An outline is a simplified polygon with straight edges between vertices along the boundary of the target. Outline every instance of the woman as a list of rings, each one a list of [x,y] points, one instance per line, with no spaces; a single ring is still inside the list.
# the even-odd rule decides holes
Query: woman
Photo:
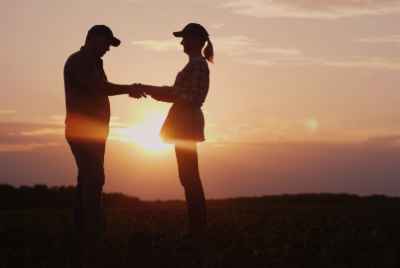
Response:
[[[175,37],[183,37],[181,44],[185,52],[189,57],[189,62],[182,71],[178,73],[173,87],[168,86],[160,87],[145,85],[137,85],[141,90],[150,95],[156,100],[173,103],[165,122],[161,130],[160,135],[161,139],[167,143],[174,143],[177,160],[178,164],[179,176],[181,183],[184,188],[188,207],[188,217],[189,223],[188,230],[183,233],[186,238],[195,235],[202,234],[207,226],[206,207],[205,198],[202,185],[199,174],[197,147],[197,142],[201,142],[205,141],[204,134],[204,118],[201,107],[205,100],[209,89],[209,71],[206,59],[213,64],[213,47],[206,29],[199,24],[189,23],[182,31],[173,33]],[[207,41],[207,45],[204,51],[204,58],[202,54],[203,47]]]

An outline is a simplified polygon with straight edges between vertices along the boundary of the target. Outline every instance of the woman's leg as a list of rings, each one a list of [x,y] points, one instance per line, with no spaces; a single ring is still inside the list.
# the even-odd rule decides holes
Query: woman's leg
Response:
[[[198,162],[197,147],[197,143],[175,143],[175,148],[178,165],[179,177],[182,185],[185,191],[185,195],[188,207],[188,211],[189,229],[198,229],[202,230],[207,227],[206,205],[204,193],[199,173]]]

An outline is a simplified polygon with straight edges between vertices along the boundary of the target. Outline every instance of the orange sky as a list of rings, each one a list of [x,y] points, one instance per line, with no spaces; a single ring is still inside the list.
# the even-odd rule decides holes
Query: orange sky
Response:
[[[215,65],[210,64],[211,76],[210,92],[203,109],[206,117],[206,142],[199,148],[201,171],[207,198],[307,192],[339,192],[399,195],[399,179],[400,113],[399,104],[400,66],[400,0],[330,0],[326,1],[314,0],[295,1],[283,0],[189,0],[185,1],[137,0],[0,0],[0,79],[1,83],[0,116],[0,182],[14,185],[44,183],[51,185],[75,185],[76,167],[63,136],[63,122],[65,111],[62,69],[67,58],[83,44],[88,29],[95,24],[107,24],[122,42],[120,47],[111,49],[104,57],[105,70],[110,81],[116,83],[142,83],[158,85],[172,85],[176,75],[188,61],[173,33],[190,22],[197,22],[206,27],[215,46]],[[147,199],[183,198],[183,190],[179,184],[173,150],[156,139],[170,104],[158,103],[151,99],[138,100],[120,96],[110,98],[113,119],[111,136],[107,146],[105,191],[118,191]]]

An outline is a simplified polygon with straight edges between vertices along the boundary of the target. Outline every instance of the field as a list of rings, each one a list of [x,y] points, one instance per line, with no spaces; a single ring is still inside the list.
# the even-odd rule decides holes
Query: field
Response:
[[[99,238],[71,236],[72,210],[26,210],[0,211],[0,266],[7,267],[171,267],[400,267],[400,205],[356,205],[290,206],[209,208],[209,226],[204,238],[182,240],[179,235],[186,225],[186,210],[182,208],[168,208],[107,209],[112,233]]]

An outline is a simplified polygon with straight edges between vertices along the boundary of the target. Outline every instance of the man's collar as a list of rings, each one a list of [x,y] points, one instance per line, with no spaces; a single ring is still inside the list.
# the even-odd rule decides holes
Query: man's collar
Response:
[[[90,54],[88,49],[86,47],[82,46],[80,50],[80,51],[84,53],[84,55],[94,60],[102,62],[104,61],[100,58],[93,58],[91,54]]]
[[[89,52],[88,49],[83,46],[80,48],[80,51],[84,53],[85,56],[92,58],[92,57]]]

